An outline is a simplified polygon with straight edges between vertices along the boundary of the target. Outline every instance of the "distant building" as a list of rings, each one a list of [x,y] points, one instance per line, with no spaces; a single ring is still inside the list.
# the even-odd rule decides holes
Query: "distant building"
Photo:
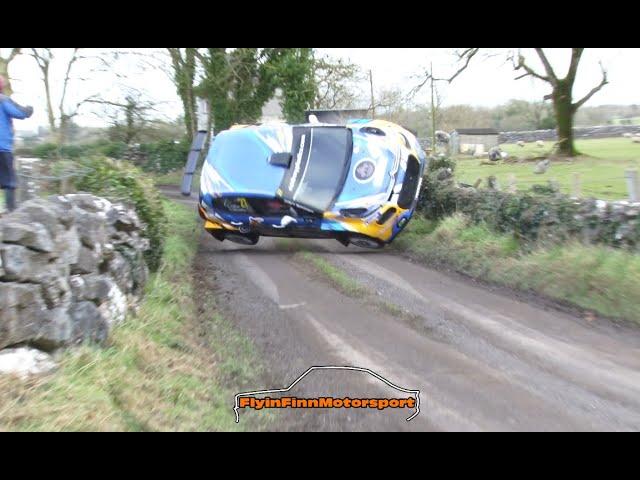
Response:
[[[260,121],[259,123],[266,123],[278,121],[283,121],[284,117],[280,103],[281,99],[282,92],[279,90],[277,90],[275,96],[268,102],[263,106]]]
[[[499,144],[499,132],[492,128],[460,128],[454,130],[451,134],[450,146],[452,154],[467,153],[473,154],[480,151],[485,152]]]
[[[305,112],[305,118],[307,123],[311,114],[315,115],[321,123],[329,123],[344,124],[347,120],[357,118],[371,118],[371,113],[369,109],[313,109]],[[278,89],[272,99],[263,106],[259,123],[265,123],[281,121],[285,121],[280,102],[282,99],[282,91]]]

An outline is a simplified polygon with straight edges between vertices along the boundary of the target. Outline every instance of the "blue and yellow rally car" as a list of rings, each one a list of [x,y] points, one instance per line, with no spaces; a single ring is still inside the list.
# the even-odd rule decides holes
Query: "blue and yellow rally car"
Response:
[[[361,119],[348,121],[345,125],[314,123],[297,125],[277,124],[250,126],[238,125],[219,133],[212,142],[201,174],[199,212],[204,221],[204,228],[220,241],[227,240],[247,245],[255,245],[261,236],[312,238],[335,238],[346,246],[350,244],[366,248],[381,248],[390,243],[407,224],[414,212],[427,159],[415,136],[404,128],[386,121]]]

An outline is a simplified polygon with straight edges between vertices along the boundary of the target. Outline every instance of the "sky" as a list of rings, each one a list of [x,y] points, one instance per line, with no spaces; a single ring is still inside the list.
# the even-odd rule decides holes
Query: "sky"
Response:
[[[157,115],[169,120],[181,115],[181,106],[169,74],[148,64],[147,54],[154,53],[154,64],[161,63],[161,49],[129,49],[132,54],[109,60],[106,64],[91,59],[98,49],[89,49],[83,54],[89,58],[75,64],[76,74],[85,80],[74,80],[70,86],[68,96],[69,104],[73,104],[85,97],[97,93],[110,98],[122,97],[122,91],[131,86],[142,93],[146,99],[158,102]],[[516,74],[507,59],[510,49],[483,49],[466,70],[451,84],[439,84],[443,105],[466,104],[481,106],[496,106],[512,99],[539,100],[550,91],[548,85],[531,77],[515,81]],[[359,65],[364,72],[371,70],[375,90],[399,88],[406,93],[420,82],[420,75],[432,62],[435,76],[448,77],[456,70],[454,48],[318,48],[320,54],[345,58]],[[574,98],[580,98],[601,80],[600,61],[608,73],[609,83],[585,105],[622,104],[640,104],[640,48],[594,48],[585,50],[579,69],[578,78],[574,90]],[[14,79],[14,99],[23,104],[32,104],[35,109],[34,117],[15,126],[21,130],[33,130],[46,123],[45,100],[40,74],[33,59],[23,54],[11,64],[11,74]],[[59,100],[66,61],[70,57],[71,49],[54,49],[58,56],[51,73],[55,104]],[[75,120],[82,126],[105,126],[103,107],[84,108]],[[570,48],[548,48],[544,49],[557,72],[562,75],[567,72]],[[542,67],[533,49],[523,49],[522,53],[533,68],[542,73]],[[424,88],[415,98],[418,103],[428,103],[428,89]],[[361,86],[368,95],[368,83]],[[0,53],[6,55],[9,49],[3,48]]]

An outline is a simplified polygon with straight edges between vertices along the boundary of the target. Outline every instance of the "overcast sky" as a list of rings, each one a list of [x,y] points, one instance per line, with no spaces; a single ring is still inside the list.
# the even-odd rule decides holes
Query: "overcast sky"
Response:
[[[510,99],[540,100],[550,90],[544,82],[528,78],[517,80],[511,65],[506,60],[508,49],[485,49],[484,52],[494,54],[490,57],[478,55],[467,70],[450,85],[440,84],[444,105],[467,104],[482,106],[492,106],[504,103]],[[377,48],[373,49],[335,48],[319,48],[321,53],[350,59],[365,71],[372,70],[375,90],[398,87],[405,93],[418,83],[419,75],[432,61],[435,75],[445,77],[455,71],[454,49],[434,48]],[[165,73],[140,64],[140,58],[134,55],[111,62],[107,71],[99,64],[87,60],[77,71],[87,81],[74,83],[70,93],[71,103],[89,94],[100,92],[106,97],[117,95],[124,85],[132,85],[150,99],[160,102],[158,109],[166,118],[174,118],[181,114],[181,107],[169,76]],[[610,83],[590,100],[586,105],[619,104],[640,104],[640,49],[585,49],[573,96],[580,98],[600,81],[600,60],[607,71]],[[33,129],[46,124],[45,101],[39,73],[32,58],[22,55],[11,66],[16,100],[25,104],[31,104],[37,109],[32,119],[20,122],[19,129]],[[550,49],[545,49],[553,66],[560,74],[565,75],[571,49]],[[60,54],[62,60],[52,73],[54,96],[59,99],[61,81],[64,76],[64,55],[70,53],[71,48]],[[105,120],[86,108],[76,121],[82,125],[101,126]],[[522,49],[531,66],[542,72],[542,67],[532,49]],[[429,92],[425,89],[415,100],[426,103]],[[362,85],[368,95],[368,85]],[[1,49],[5,56],[8,49]]]

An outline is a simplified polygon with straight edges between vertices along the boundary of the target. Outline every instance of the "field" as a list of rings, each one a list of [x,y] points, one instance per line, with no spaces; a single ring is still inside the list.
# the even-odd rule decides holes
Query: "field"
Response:
[[[576,147],[583,154],[572,161],[561,160],[553,162],[547,172],[541,175],[534,173],[537,161],[522,161],[518,163],[506,163],[502,161],[490,165],[482,164],[488,160],[460,156],[458,160],[456,176],[460,182],[472,184],[479,178],[484,179],[494,174],[502,187],[506,186],[510,175],[515,175],[517,188],[521,190],[527,190],[534,184],[545,184],[549,181],[557,181],[563,192],[570,193],[575,172],[580,175],[582,196],[613,200],[628,198],[626,182],[624,177],[625,171],[631,169],[640,170],[640,143],[633,143],[629,138],[608,138],[598,139],[576,140]],[[545,146],[541,148],[532,143],[520,147],[515,144],[505,144],[500,147],[511,156],[523,159],[546,155],[550,150],[554,142],[545,142]]]
[[[640,125],[640,117],[631,117],[633,118],[619,119],[613,119],[612,122],[613,124],[618,125],[630,124],[635,125]]]

